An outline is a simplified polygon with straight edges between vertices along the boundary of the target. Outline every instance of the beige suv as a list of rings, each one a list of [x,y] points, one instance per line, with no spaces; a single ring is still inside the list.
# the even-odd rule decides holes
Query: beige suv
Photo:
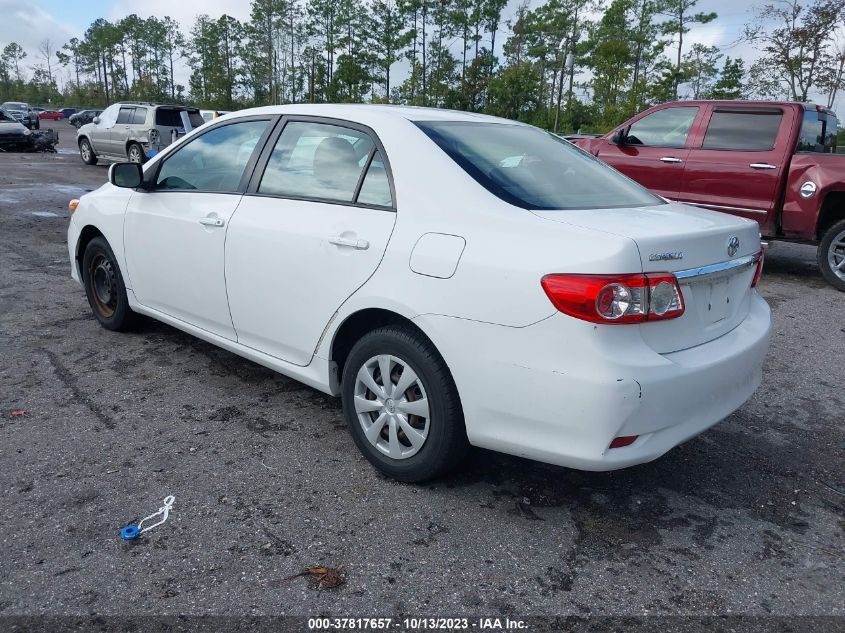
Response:
[[[81,158],[86,164],[95,165],[99,159],[142,163],[181,136],[202,125],[204,121],[198,109],[179,105],[159,105],[147,103],[118,103],[110,106],[90,123],[80,127],[77,133],[77,141]]]

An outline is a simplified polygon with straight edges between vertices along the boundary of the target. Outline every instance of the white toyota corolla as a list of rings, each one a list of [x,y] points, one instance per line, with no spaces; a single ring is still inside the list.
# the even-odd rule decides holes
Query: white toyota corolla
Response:
[[[291,105],[240,111],[195,130],[145,164],[120,163],[109,168],[109,183],[76,201],[67,237],[73,277],[83,285],[95,316],[106,329],[126,330],[138,314],[148,315],[330,394],[341,395],[346,421],[357,446],[376,467],[399,480],[418,481],[437,476],[460,461],[468,444],[580,469],[609,470],[649,461],[728,416],[750,397],[760,382],[771,322],[769,307],[755,290],[763,260],[756,222],[664,201],[570,144],[536,128],[506,120],[443,110],[361,105]]]

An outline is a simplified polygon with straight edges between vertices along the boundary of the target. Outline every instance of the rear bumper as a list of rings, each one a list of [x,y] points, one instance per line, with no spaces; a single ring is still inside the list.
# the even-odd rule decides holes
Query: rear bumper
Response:
[[[658,355],[627,327],[597,327],[558,314],[526,328],[510,328],[445,317],[419,316],[418,324],[431,335],[452,370],[462,401],[469,440],[474,445],[558,465],[593,471],[613,470],[650,461],[724,419],[748,400],[760,384],[771,324],[771,312],[765,301],[754,291],[748,316],[734,329],[713,341],[679,352]],[[637,440],[627,447],[608,449],[613,437],[639,435]]]

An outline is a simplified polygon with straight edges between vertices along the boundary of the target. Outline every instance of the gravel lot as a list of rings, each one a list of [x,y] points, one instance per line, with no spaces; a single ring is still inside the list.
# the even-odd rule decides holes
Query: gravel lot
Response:
[[[844,295],[825,285],[817,269],[814,248],[777,243],[769,249],[761,291],[774,310],[775,325],[763,385],[753,399],[723,423],[653,463],[611,474],[581,473],[478,450],[455,476],[429,486],[402,485],[379,476],[358,454],[344,425],[338,401],[157,322],[147,321],[137,333],[117,335],[96,325],[81,289],[70,278],[65,244],[68,200],[102,184],[106,167],[84,167],[75,151],[75,131],[64,122],[54,122],[63,137],[58,155],[0,154],[0,526],[0,615],[172,614],[415,615],[680,614],[845,615],[845,398],[842,381],[845,352]],[[169,521],[138,542],[122,542],[117,530],[129,520],[153,512],[170,493],[177,498]],[[313,564],[341,566],[347,582],[338,589],[314,589],[306,577],[286,578]]]

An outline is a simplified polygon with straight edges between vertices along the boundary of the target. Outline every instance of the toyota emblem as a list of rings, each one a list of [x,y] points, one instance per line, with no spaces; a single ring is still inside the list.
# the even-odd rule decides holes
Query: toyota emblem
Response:
[[[731,236],[727,244],[727,252],[729,257],[735,256],[739,249],[740,244],[738,236]]]

